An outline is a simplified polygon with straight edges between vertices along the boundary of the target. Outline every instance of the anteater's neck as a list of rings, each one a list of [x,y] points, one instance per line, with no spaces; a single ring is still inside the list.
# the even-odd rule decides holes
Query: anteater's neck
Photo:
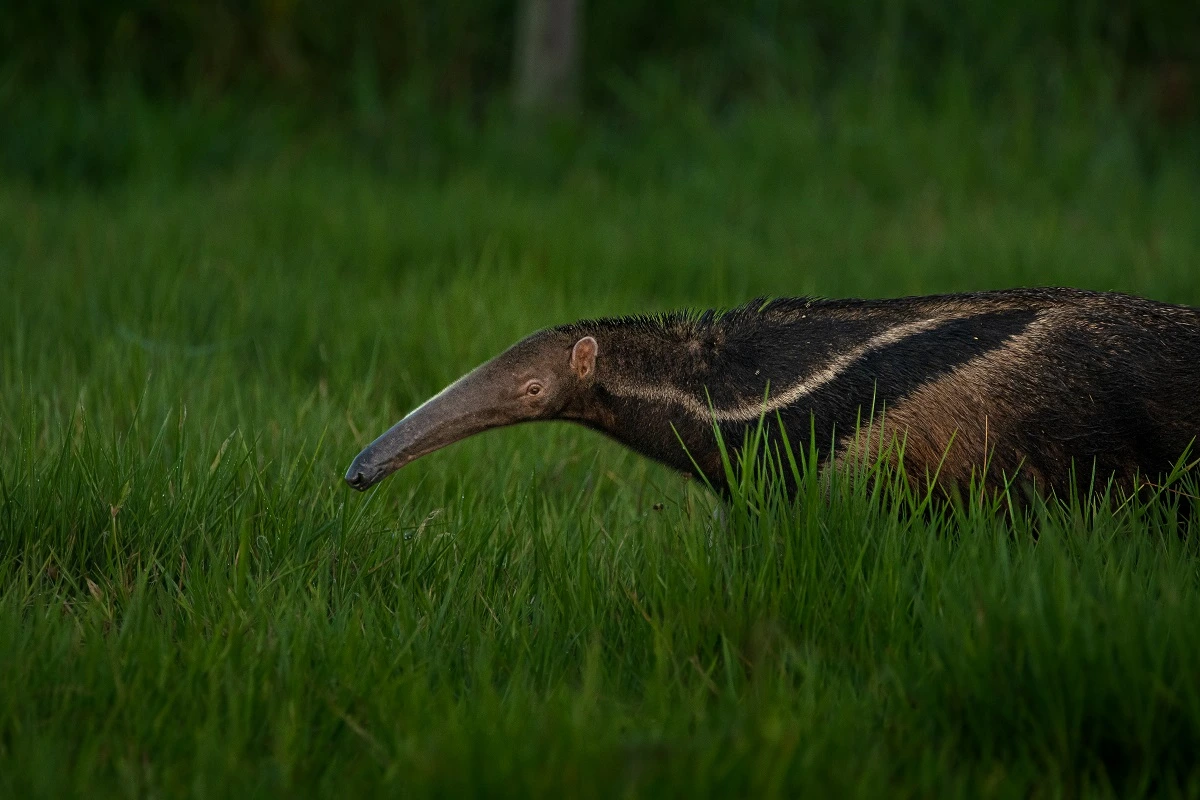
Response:
[[[675,315],[592,321],[569,326],[570,334],[595,336],[601,355],[592,392],[572,416],[643,454],[685,472],[696,473],[696,465],[715,485],[723,484],[724,474],[712,425],[717,421],[732,450],[740,446],[747,426],[756,425],[763,413],[802,405],[865,353],[885,347],[902,337],[924,330],[932,324],[919,314],[906,316],[889,313],[865,314],[800,300],[743,306],[723,314]]]

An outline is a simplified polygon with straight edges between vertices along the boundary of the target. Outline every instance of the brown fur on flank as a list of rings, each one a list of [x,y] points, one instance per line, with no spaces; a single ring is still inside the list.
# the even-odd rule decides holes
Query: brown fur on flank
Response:
[[[1162,306],[1111,295],[1080,295],[1083,301],[1045,311],[1022,335],[913,391],[860,431],[854,443],[843,437],[841,452],[852,451],[871,457],[878,453],[880,443],[900,443],[888,451],[888,460],[894,464],[900,451],[914,487],[930,480],[952,495],[974,480],[994,491],[1014,482],[1020,490],[1057,494],[1103,492],[1110,481],[1121,496],[1140,490],[1168,471],[1200,433],[1200,392],[1195,366],[1179,363],[1177,373],[1152,376],[1147,369],[1175,344],[1197,347],[1194,310]],[[1120,317],[1142,302],[1141,333],[1158,340],[1152,351],[1140,352]]]

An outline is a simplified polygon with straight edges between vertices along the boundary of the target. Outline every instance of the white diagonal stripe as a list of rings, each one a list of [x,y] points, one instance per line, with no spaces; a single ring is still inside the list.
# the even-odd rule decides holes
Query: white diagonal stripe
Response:
[[[655,402],[676,404],[698,418],[720,422],[749,422],[788,406],[835,380],[853,364],[871,352],[890,346],[910,336],[930,330],[948,320],[944,316],[914,321],[894,326],[836,357],[821,370],[777,394],[736,406],[725,408],[710,408],[705,398],[699,398],[671,385],[642,385],[622,383],[609,389],[616,395]]]

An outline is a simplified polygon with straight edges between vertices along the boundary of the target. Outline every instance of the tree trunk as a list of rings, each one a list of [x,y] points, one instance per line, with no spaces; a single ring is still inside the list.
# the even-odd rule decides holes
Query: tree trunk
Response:
[[[519,109],[531,112],[564,111],[575,107],[578,103],[580,32],[582,25],[582,0],[520,0],[518,14],[515,102]]]

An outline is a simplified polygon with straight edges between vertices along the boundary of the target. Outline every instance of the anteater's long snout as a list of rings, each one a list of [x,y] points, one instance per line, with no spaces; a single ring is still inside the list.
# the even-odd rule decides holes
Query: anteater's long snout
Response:
[[[517,421],[497,400],[497,392],[485,375],[471,374],[450,386],[399,421],[356,456],[345,475],[346,484],[357,490],[365,491],[402,467],[420,457],[477,433]]]

